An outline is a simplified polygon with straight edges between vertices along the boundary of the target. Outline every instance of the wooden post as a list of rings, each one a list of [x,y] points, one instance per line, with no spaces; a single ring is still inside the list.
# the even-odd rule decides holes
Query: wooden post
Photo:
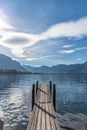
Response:
[[[32,111],[34,106],[35,100],[35,84],[33,84],[32,89]]]
[[[52,97],[52,81],[50,81],[50,94]]]
[[[4,122],[0,120],[0,130],[4,130],[3,129]]]
[[[38,85],[38,80],[36,83],[36,93],[37,95]]]
[[[53,101],[54,109],[56,112],[56,88],[54,83],[53,85]]]
[[[87,130],[87,121],[85,124],[85,130]]]

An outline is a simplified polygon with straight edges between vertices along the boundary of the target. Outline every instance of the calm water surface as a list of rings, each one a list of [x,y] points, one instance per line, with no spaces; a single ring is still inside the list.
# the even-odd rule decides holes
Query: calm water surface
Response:
[[[42,83],[49,83],[50,79],[51,80],[56,84],[57,94],[57,106],[56,104],[57,114],[58,118],[60,126],[61,126],[61,130],[85,130],[84,124],[87,120],[87,75],[68,75],[64,74],[48,75],[42,75],[38,74],[40,75],[0,75],[0,119],[4,120],[4,130],[26,130],[27,124],[30,117],[31,111],[31,88],[32,84],[36,82],[36,80],[39,80],[41,84]]]

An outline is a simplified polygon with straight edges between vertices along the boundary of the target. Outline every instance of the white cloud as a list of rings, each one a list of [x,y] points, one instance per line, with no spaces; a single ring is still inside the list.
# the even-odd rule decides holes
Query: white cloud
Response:
[[[70,21],[62,23],[61,23],[54,25],[45,32],[44,31],[41,35],[42,38],[46,39],[51,38],[66,37],[78,37],[76,38],[81,37],[87,35],[87,27],[86,29],[87,23],[87,17],[85,17],[81,19],[76,21]]]
[[[26,58],[26,61],[33,61],[34,59],[34,61],[39,59],[37,58]]]
[[[47,40],[53,38],[70,37],[78,38],[79,37],[87,36],[87,17],[85,17],[76,21],[70,21],[56,24],[51,27],[46,31],[42,33],[38,34],[32,34],[20,32],[16,31],[16,30],[9,22],[8,24],[7,17],[1,9],[0,11],[0,34],[1,36],[0,41],[0,45],[4,47],[6,47],[10,49],[12,53],[13,54],[18,57],[26,57],[26,55],[24,55],[24,49],[25,47],[29,47],[33,45],[42,40]],[[64,50],[59,53],[72,53],[78,50],[79,50],[79,48],[76,50]],[[20,42],[19,42],[15,41],[15,39],[18,38],[20,39]],[[65,46],[62,47],[68,48],[71,46],[69,45],[67,45]],[[25,41],[24,40],[22,44],[21,38],[22,39],[23,39],[24,37]],[[13,43],[7,41],[13,41],[13,39],[15,42]]]
[[[82,48],[78,48],[67,50],[65,50],[57,51],[62,54],[66,53],[67,54],[77,52],[75,51],[87,50],[87,47],[80,47]]]
[[[60,50],[62,51],[57,51],[62,54],[64,53],[69,54],[70,53],[74,53],[76,51],[74,50]]]
[[[75,45],[73,44],[68,44],[66,45],[61,46],[64,48],[69,48]]]

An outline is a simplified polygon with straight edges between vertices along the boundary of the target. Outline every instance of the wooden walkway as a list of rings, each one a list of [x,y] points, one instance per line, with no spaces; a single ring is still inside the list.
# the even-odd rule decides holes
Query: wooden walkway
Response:
[[[43,84],[45,85],[39,85],[38,87],[37,94],[36,96],[34,105],[32,113],[31,118],[28,125],[27,130],[60,130],[57,119],[56,120],[56,115],[53,105],[52,100],[50,94],[50,89],[49,85]]]

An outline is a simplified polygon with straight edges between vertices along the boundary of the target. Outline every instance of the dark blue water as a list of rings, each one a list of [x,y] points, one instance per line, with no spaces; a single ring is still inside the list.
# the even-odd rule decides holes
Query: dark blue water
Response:
[[[57,94],[57,105],[56,103],[57,114],[60,126],[61,126],[61,130],[84,130],[84,124],[87,120],[87,75],[76,75],[68,74],[70,75],[65,74],[47,75],[13,75],[9,74],[11,75],[0,75],[0,119],[4,120],[4,130],[26,130],[27,125],[31,112],[31,88],[32,84],[36,82],[38,79],[40,82],[41,83],[49,83],[50,79],[51,80],[56,84]]]

